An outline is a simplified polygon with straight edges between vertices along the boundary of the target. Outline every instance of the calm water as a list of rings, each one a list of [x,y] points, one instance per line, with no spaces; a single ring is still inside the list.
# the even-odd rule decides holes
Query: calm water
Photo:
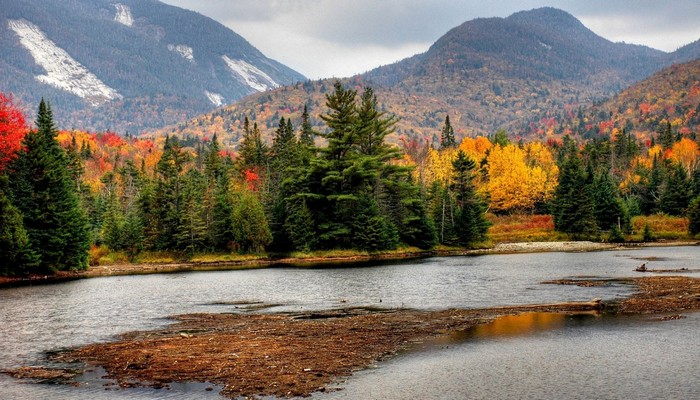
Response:
[[[160,327],[167,323],[167,315],[194,312],[271,312],[326,309],[356,306],[438,309],[453,307],[470,308],[518,304],[617,298],[629,294],[631,289],[625,285],[591,288],[539,284],[544,280],[582,276],[613,277],[640,276],[632,270],[646,259],[648,269],[700,268],[700,247],[680,247],[589,253],[551,253],[438,258],[368,267],[289,268],[101,278],[51,285],[0,290],[0,334],[4,339],[0,352],[0,368],[38,364],[44,352],[109,339],[120,332]],[[469,333],[449,344],[449,350],[431,345],[429,350],[411,352],[351,378],[343,391],[322,397],[367,398],[553,398],[557,392],[571,398],[659,398],[653,394],[663,393],[665,398],[684,398],[699,391],[697,367],[689,368],[700,360],[700,342],[695,334],[700,326],[697,313],[684,320],[667,322],[647,322],[634,318],[597,318],[566,320],[524,334],[499,336]],[[203,391],[204,385],[189,385],[166,390],[105,391],[100,385],[73,387],[22,384],[0,375],[0,399],[122,399],[219,398],[215,393]],[[649,370],[656,374],[667,371],[657,379],[649,379]],[[660,390],[656,392],[645,389],[649,384]]]

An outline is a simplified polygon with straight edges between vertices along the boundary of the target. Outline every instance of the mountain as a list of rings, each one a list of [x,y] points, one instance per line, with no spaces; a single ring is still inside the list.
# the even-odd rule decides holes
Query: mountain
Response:
[[[560,132],[569,132],[590,138],[612,134],[623,129],[635,135],[638,139],[649,140],[658,132],[667,129],[669,123],[672,131],[678,135],[695,137],[700,130],[700,59],[668,67],[624,90],[607,101],[584,108],[577,112],[561,115],[556,118],[556,130]]]
[[[11,93],[32,112],[42,96],[51,101],[59,127],[135,133],[147,128],[159,127],[189,118],[254,93],[306,79],[301,74],[267,57],[240,36],[213,20],[196,13],[151,0],[15,0],[4,2],[0,10],[0,91]]]
[[[360,88],[364,85],[373,86],[385,110],[400,117],[396,133],[390,140],[397,141],[402,138],[436,140],[445,117],[448,113],[458,137],[491,134],[504,128],[513,136],[534,134],[541,123],[556,115],[606,99],[628,86],[673,63],[700,57],[700,46],[689,45],[671,54],[643,46],[612,42],[597,35],[568,13],[552,8],[542,8],[516,13],[506,18],[487,18],[468,21],[448,32],[423,53],[346,80],[346,84]],[[247,97],[231,105],[159,132],[193,135],[210,135],[214,133],[235,145],[240,139],[243,115],[247,115],[263,127],[274,129],[280,117],[290,117],[298,126],[301,106],[310,105],[312,117],[324,112],[324,91],[333,86],[328,80],[294,85]]]

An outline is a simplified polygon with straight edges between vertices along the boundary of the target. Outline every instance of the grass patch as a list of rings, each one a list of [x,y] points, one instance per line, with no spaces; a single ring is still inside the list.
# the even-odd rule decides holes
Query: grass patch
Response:
[[[555,231],[553,217],[550,215],[529,215],[525,214],[501,215],[488,214],[487,218],[492,224],[489,230],[489,237],[493,243],[524,242],[547,241],[557,241],[568,240],[568,236],[562,233]]]
[[[632,224],[633,232],[630,238],[631,240],[642,241],[645,224],[648,225],[655,239],[660,240],[667,240],[690,239],[688,232],[688,228],[689,222],[687,218],[681,217],[676,217],[660,214],[648,216],[637,216],[632,218]]]

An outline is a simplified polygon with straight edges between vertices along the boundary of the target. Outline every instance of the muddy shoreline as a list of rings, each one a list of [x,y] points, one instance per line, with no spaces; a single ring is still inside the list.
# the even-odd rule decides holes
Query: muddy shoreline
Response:
[[[324,391],[329,384],[417,344],[490,322],[499,317],[534,312],[556,312],[560,313],[599,312],[633,314],[656,314],[660,320],[683,318],[682,313],[700,310],[700,279],[687,277],[663,276],[609,280],[573,280],[545,282],[551,284],[631,284],[638,288],[636,293],[616,304],[603,305],[600,301],[476,309],[455,309],[438,311],[349,309],[318,312],[279,314],[190,314],[173,317],[175,322],[163,330],[125,333],[115,342],[94,344],[51,355],[49,363],[79,366],[76,372],[65,368],[27,367],[4,372],[18,378],[42,381],[71,383],[74,374],[99,367],[104,368],[115,387],[147,386],[161,388],[172,382],[207,382],[220,388],[222,395],[233,398],[244,396],[273,396],[284,397],[305,396],[318,391]]]
[[[84,271],[62,271],[54,274],[8,277],[0,276],[0,288],[9,287],[57,283],[74,280],[98,277],[146,274],[249,269],[279,266],[299,266],[308,267],[329,264],[342,264],[377,261],[406,260],[431,257],[526,253],[549,252],[586,252],[647,247],[692,246],[700,245],[698,241],[681,241],[619,244],[584,241],[568,241],[566,242],[534,242],[500,243],[490,248],[469,250],[436,250],[412,252],[362,255],[329,257],[285,258],[262,258],[233,261],[157,263],[120,264],[93,266]]]

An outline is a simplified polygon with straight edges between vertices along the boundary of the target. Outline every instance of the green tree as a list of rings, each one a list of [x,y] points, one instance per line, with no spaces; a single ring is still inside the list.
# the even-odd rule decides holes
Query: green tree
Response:
[[[81,207],[75,183],[71,178],[68,158],[56,140],[57,131],[54,124],[50,106],[42,98],[36,123],[38,129],[24,136],[23,150],[14,162],[11,175],[12,202],[19,210],[24,218],[24,224],[31,248],[39,257],[39,269],[47,271],[84,269],[88,267],[88,253],[90,242],[88,221]]]
[[[684,215],[687,208],[692,197],[690,186],[686,171],[682,165],[678,164],[671,170],[664,189],[661,195],[661,210],[665,213],[670,215],[679,216]]]
[[[457,144],[453,128],[450,122],[449,115],[447,115],[443,126],[441,130],[440,145],[440,149],[452,148],[456,148]]]
[[[256,121],[251,129],[247,115],[244,120],[244,129],[243,138],[239,150],[240,170],[246,170],[255,169],[260,170],[267,165],[269,150],[266,143],[263,140]]]
[[[485,218],[485,214],[487,207],[486,202],[479,198],[476,192],[475,187],[473,182],[476,165],[474,161],[467,156],[461,149],[453,163],[453,171],[454,179],[451,188],[455,195],[457,209],[455,221],[455,232],[459,245],[468,246],[485,239],[490,225],[489,221]]]
[[[596,221],[599,228],[605,231],[609,231],[615,228],[620,229],[628,227],[629,223],[629,216],[626,211],[622,200],[610,174],[606,172],[602,172],[596,176],[593,185]]]
[[[233,228],[233,237],[240,250],[247,252],[253,252],[258,253],[264,251],[264,248],[271,242],[272,237],[263,206],[255,194],[247,190],[243,190],[238,194],[238,198],[234,205],[232,214]]]
[[[690,235],[694,236],[700,234],[700,196],[696,196],[691,202],[688,208],[689,230]]]
[[[316,230],[312,212],[308,208],[303,198],[298,197],[293,199],[287,199],[289,211],[286,215],[285,226],[288,236],[293,248],[297,250],[307,252],[316,247]]]
[[[184,180],[182,174],[189,157],[183,150],[178,139],[174,137],[166,137],[163,153],[156,166],[156,177],[154,186],[145,189],[142,202],[145,219],[147,247],[154,250],[178,249],[178,235],[180,224],[180,219],[185,207],[184,188]]]
[[[566,154],[561,165],[558,183],[554,198],[554,217],[555,227],[558,231],[570,234],[576,238],[592,237],[598,229],[595,216],[595,205],[593,197],[593,188],[587,183],[588,179],[575,143],[570,142],[564,150]]]
[[[31,251],[28,236],[26,230],[24,229],[22,216],[18,209],[11,204],[7,195],[8,187],[7,177],[0,174],[0,275],[10,275],[21,274],[27,272],[38,263],[37,255]]]
[[[205,178],[199,171],[192,169],[187,174],[184,182],[183,193],[183,203],[184,207],[181,211],[179,217],[179,221],[176,238],[178,249],[183,250],[191,255],[205,248],[207,239],[207,227],[202,200],[204,196],[205,186]]]

